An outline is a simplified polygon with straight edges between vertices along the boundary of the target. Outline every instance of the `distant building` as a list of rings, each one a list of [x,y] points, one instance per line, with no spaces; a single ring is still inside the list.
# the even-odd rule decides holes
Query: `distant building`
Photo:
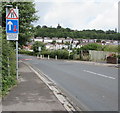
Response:
[[[55,46],[52,44],[48,44],[50,43],[46,44],[46,49],[53,50],[55,49]]]
[[[41,37],[38,37],[34,38],[35,43],[37,41],[43,42],[43,38]]]
[[[73,44],[76,44],[80,42],[76,39],[73,39],[72,43],[73,41]]]
[[[70,38],[66,38],[68,39],[63,40],[63,43],[69,42],[70,44],[72,41],[72,39]]]
[[[54,42],[55,40],[56,42],[57,43],[63,43],[61,42],[65,39],[59,38],[52,38]]]
[[[51,39],[48,37],[44,37],[44,43],[52,43],[53,41],[53,39]]]

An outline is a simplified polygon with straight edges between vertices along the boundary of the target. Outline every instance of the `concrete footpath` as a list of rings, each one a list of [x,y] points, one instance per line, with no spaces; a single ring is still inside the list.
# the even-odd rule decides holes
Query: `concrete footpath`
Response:
[[[54,111],[66,111],[66,109],[64,107],[61,103],[53,93],[43,81],[37,76],[35,72],[28,67],[29,66],[23,63],[24,62],[19,62],[19,72],[20,74],[19,81],[18,85],[13,88],[10,92],[2,101],[2,111]],[[68,112],[64,112],[66,113]]]

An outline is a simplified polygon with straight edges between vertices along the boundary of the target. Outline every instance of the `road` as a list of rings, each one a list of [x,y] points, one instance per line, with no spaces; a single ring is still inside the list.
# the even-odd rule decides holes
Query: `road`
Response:
[[[23,55],[19,55],[19,59],[24,60],[24,61],[29,63],[39,69],[46,75],[56,83],[62,90],[66,92],[66,93],[78,106],[84,110],[97,111],[118,111],[118,69],[114,67],[110,67],[98,65],[94,65],[78,62],[71,61],[57,60],[42,60],[38,59],[35,57]]]

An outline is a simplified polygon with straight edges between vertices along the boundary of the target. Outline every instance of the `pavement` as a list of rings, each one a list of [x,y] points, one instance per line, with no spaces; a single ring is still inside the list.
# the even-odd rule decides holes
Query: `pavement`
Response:
[[[97,62],[89,61],[85,61],[73,60],[67,60],[67,62],[71,62],[80,63],[86,64],[95,65],[106,66],[111,67],[120,68],[120,65],[118,64],[114,64],[103,62]]]
[[[18,85],[13,88],[8,95],[3,98],[2,103],[2,110],[3,112],[7,111],[54,111],[65,111],[63,112],[67,113],[67,111],[63,105],[54,94],[52,90],[42,81],[30,67],[22,62],[19,62],[19,72],[20,76],[19,77],[19,81]],[[49,112],[51,113],[53,112]]]

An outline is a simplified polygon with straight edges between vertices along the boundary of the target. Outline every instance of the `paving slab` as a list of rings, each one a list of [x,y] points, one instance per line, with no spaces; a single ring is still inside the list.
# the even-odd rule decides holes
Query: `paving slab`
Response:
[[[41,79],[25,64],[23,62],[19,62],[19,75],[20,73],[19,81],[18,85],[12,89],[8,95],[4,97],[4,99],[2,101],[2,111],[54,111],[66,111],[66,110],[53,93]]]

